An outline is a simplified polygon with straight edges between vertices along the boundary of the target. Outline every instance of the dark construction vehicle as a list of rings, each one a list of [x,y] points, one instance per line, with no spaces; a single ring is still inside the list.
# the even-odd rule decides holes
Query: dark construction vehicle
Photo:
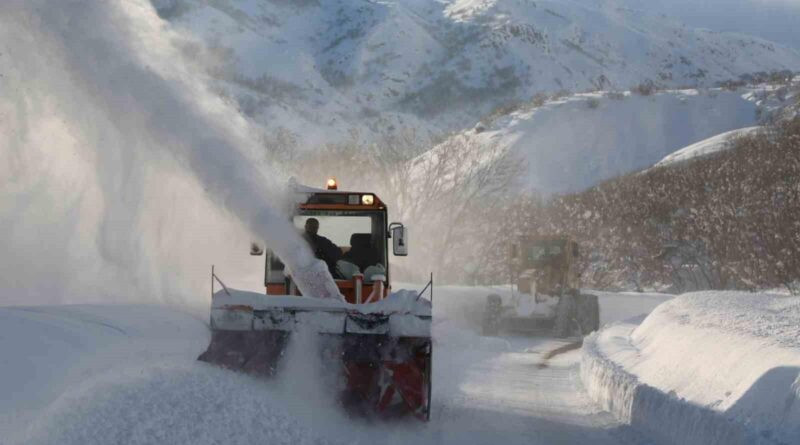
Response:
[[[512,283],[516,282],[516,292],[512,292],[509,301],[504,302],[500,295],[492,294],[487,297],[483,320],[483,335],[498,335],[501,331],[530,333],[540,335],[553,335],[557,337],[584,336],[599,328],[599,305],[597,295],[580,294],[580,278],[575,265],[580,253],[577,242],[565,237],[523,237],[510,250],[510,270]]]

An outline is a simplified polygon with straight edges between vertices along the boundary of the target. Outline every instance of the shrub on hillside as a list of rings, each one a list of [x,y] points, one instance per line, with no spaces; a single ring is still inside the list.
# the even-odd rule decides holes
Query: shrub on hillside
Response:
[[[774,125],[764,132],[736,139],[729,150],[681,164],[667,166],[614,179],[581,193],[559,197],[546,202],[536,199],[520,203],[514,210],[505,213],[503,235],[570,234],[584,246],[581,266],[586,286],[601,288],[656,289],[678,291],[698,289],[759,289],[783,286],[796,293],[800,279],[800,180],[800,118]]]
[[[544,105],[548,100],[548,98],[546,94],[540,93],[538,93],[533,96],[531,100],[531,104],[535,107],[540,107]]]
[[[632,88],[632,92],[639,95],[644,96],[648,96],[652,95],[657,92],[657,88],[655,84],[651,81],[647,81],[640,84]]]
[[[552,94],[551,99],[551,100],[556,101],[572,95],[573,94],[569,91],[564,89],[561,89]]]

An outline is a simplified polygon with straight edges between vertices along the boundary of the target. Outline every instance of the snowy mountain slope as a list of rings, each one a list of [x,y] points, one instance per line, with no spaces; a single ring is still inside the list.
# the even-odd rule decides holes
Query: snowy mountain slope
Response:
[[[653,165],[665,156],[694,142],[731,130],[754,125],[757,120],[757,108],[755,102],[744,97],[748,91],[735,92],[715,90],[701,92],[697,90],[673,90],[646,96],[630,93],[620,94],[587,93],[569,96],[540,105],[528,104],[517,110],[489,121],[485,120],[464,135],[489,144],[498,144],[518,154],[527,164],[526,186],[545,193],[557,193],[577,191],[594,185],[603,180]],[[489,161],[481,158],[480,163]]]
[[[777,122],[783,120],[790,120],[797,116],[800,109],[800,76],[786,81],[782,84],[772,85],[767,84],[748,89],[741,98],[753,102],[757,107],[756,111],[761,122]],[[751,135],[757,132],[763,126],[753,126],[725,132],[685,147],[672,153],[657,163],[654,167],[663,166],[686,161],[694,158],[711,154],[730,148],[736,138]]]
[[[685,147],[672,153],[654,165],[655,168],[687,161],[697,157],[706,156],[730,148],[732,140],[738,137],[752,134],[760,130],[763,127],[755,126],[729,131],[712,137]]]
[[[792,119],[797,116],[800,116],[800,74],[789,81],[785,81],[779,85],[769,85],[751,92],[745,96],[747,99],[755,102],[761,111],[762,120],[773,122]]]
[[[190,29],[221,55],[215,71],[220,89],[238,103],[243,110],[271,128],[286,127],[307,142],[329,141],[355,127],[371,135],[407,126],[435,131],[461,129],[500,104],[528,99],[537,92],[561,90],[579,91],[609,88],[625,89],[647,81],[667,86],[708,85],[755,71],[800,69],[800,55],[792,50],[749,36],[687,28],[681,24],[637,11],[570,2],[502,0],[436,2],[431,0],[370,2],[365,1],[287,2],[264,0],[162,0],[154,1],[162,16],[178,27]]]

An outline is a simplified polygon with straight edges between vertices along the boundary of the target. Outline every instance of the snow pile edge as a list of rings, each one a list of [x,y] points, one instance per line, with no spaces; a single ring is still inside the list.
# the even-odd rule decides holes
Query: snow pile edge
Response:
[[[585,340],[582,352],[581,377],[591,398],[619,419],[648,434],[661,443],[690,444],[800,444],[800,298],[779,294],[726,291],[707,291],[684,294],[661,304],[643,319],[632,319],[608,326]]]
[[[609,412],[621,422],[629,424],[638,430],[650,435],[660,443],[669,444],[703,445],[714,444],[779,444],[761,436],[742,425],[729,420],[714,411],[693,404],[649,385],[641,383],[636,376],[628,372],[600,352],[597,343],[599,336],[596,332],[585,339],[582,349],[580,376],[589,395],[601,408]]]

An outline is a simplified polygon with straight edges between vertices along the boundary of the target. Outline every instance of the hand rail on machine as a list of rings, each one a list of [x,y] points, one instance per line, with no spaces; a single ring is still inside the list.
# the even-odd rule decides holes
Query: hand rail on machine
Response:
[[[215,267],[216,266],[212,265],[211,270],[211,294],[213,299],[214,293],[214,281],[216,280],[222,287],[225,293],[229,296],[231,295],[227,287],[217,275],[216,275],[215,271]]]
[[[423,289],[418,295],[415,301],[418,301],[422,296],[425,292],[427,290],[430,288],[430,293],[429,291],[431,305],[433,302],[433,273],[431,272],[429,281]]]

